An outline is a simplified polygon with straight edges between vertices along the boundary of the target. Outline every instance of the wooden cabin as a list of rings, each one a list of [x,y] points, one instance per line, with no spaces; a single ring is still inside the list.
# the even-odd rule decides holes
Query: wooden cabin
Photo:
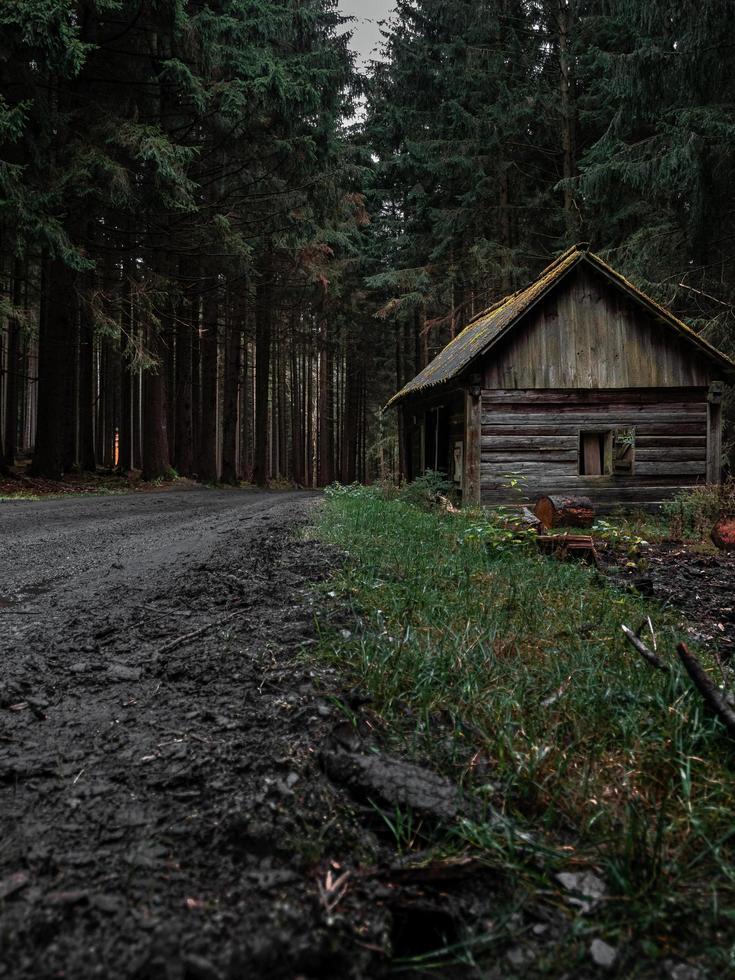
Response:
[[[724,382],[735,380],[735,364],[581,244],[561,255],[531,285],[506,297],[475,318],[425,369],[390,400],[399,407],[404,473],[409,480],[427,469],[445,471],[461,491],[463,501],[469,505],[532,502],[542,494],[584,494],[600,509],[657,504],[684,487],[721,480],[721,402]]]

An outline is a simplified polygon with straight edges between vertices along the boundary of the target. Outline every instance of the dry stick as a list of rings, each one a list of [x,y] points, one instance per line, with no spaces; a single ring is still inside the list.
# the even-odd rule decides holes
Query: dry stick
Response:
[[[163,646],[157,651],[156,656],[172,651],[182,644],[217,626],[225,624],[237,615],[241,613],[241,610],[237,610],[228,616],[222,619],[215,621],[187,634],[181,636],[171,641]]]
[[[652,666],[657,669],[668,672],[670,667],[656,654],[651,651],[629,627],[622,625],[621,628],[628,640],[641,656]]]
[[[688,649],[683,642],[677,645],[677,652],[689,675],[695,685],[699,690],[708,706],[719,716],[731,734],[735,735],[735,711],[728,704],[725,696],[716,686],[698,660]]]
[[[647,620],[650,632],[652,639],[654,652],[658,651],[657,650],[657,641],[656,636],[653,625],[650,615],[647,616]]]

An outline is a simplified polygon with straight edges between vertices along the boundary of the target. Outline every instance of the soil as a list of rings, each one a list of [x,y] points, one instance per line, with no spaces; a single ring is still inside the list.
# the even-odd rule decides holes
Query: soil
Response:
[[[680,543],[666,542],[642,546],[638,567],[632,567],[626,554],[612,552],[603,556],[608,572],[642,593],[653,597],[682,614],[684,627],[693,639],[710,647],[729,660],[735,657],[735,552],[720,552],[710,548],[697,547]]]
[[[4,666],[0,691],[0,976],[13,978],[88,977],[182,980],[231,980],[249,977],[383,977],[393,957],[434,949],[459,936],[460,922],[480,921],[497,897],[497,881],[463,862],[435,867],[419,854],[419,870],[399,859],[375,806],[413,805],[429,826],[458,813],[457,789],[441,777],[381,753],[346,722],[335,698],[359,713],[365,700],[333,671],[309,661],[308,650],[315,642],[314,584],[332,572],[338,555],[295,534],[316,499],[314,494],[191,490],[131,496],[0,503],[0,642]]]

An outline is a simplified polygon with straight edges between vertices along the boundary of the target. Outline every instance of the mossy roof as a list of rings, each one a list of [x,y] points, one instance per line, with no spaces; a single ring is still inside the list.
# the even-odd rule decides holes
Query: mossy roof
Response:
[[[574,268],[582,262],[587,262],[600,271],[612,282],[699,349],[700,353],[719,367],[730,378],[735,377],[735,362],[701,338],[696,332],[667,309],[645,294],[583,245],[576,245],[565,252],[544,269],[540,276],[529,285],[501,300],[477,316],[415,377],[390,399],[389,406],[408,396],[456,379],[468,369],[475,360],[485,354],[502,338],[519,323],[527,312]]]

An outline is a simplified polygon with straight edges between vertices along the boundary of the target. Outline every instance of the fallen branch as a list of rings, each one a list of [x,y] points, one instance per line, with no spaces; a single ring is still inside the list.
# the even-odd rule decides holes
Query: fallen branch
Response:
[[[652,652],[634,632],[630,628],[623,624],[621,628],[627,639],[640,655],[652,666],[657,669],[665,672],[669,672],[669,667],[656,653]]]
[[[677,652],[692,681],[699,690],[708,706],[719,716],[731,734],[735,736],[735,711],[727,702],[727,698],[711,679],[698,660],[688,649],[683,642],[677,645]]]
[[[157,651],[156,656],[158,657],[175,649],[181,645],[215,627],[223,625],[231,620],[237,615],[241,613],[239,609],[224,618],[210,623],[198,629],[177,638],[164,645]]]
[[[646,617],[652,639],[654,652],[657,652],[657,643],[656,636],[653,625],[650,615]]]

